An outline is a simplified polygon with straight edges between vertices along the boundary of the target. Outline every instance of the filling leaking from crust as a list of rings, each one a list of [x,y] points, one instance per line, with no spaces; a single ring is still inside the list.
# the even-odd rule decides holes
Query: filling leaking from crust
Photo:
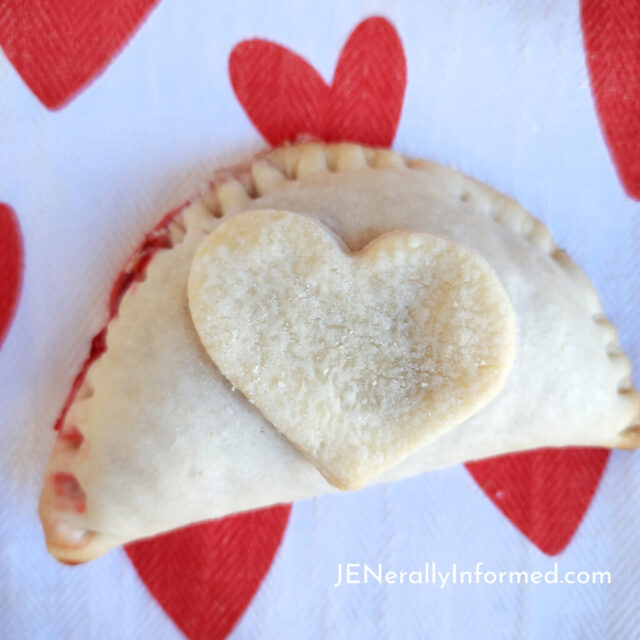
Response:
[[[120,304],[125,295],[137,284],[144,281],[147,268],[154,257],[159,251],[173,248],[175,238],[184,232],[184,224],[180,216],[190,203],[185,203],[166,214],[146,236],[139,246],[135,249],[125,268],[119,274],[112,288],[108,301],[108,322],[94,337],[91,341],[89,352],[73,382],[53,429],[58,432],[56,445],[59,449],[78,452],[84,441],[84,436],[75,424],[65,419],[76,398],[88,397],[92,392],[87,381],[87,375],[92,365],[106,352],[106,337],[110,323],[117,317]],[[43,496],[48,493],[52,495],[51,501],[57,511],[68,511],[82,513],[86,511],[86,494],[73,474],[58,471],[52,473],[46,478]],[[48,545],[72,549],[85,546],[97,536],[96,532],[71,526],[60,518],[54,518],[50,525],[51,539]],[[41,513],[43,518],[50,518],[48,514]]]

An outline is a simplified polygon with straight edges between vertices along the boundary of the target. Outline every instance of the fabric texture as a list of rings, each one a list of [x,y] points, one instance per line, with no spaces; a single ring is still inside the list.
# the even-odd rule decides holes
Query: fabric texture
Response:
[[[384,146],[449,165],[510,195],[549,226],[557,239],[592,279],[637,373],[639,365],[640,216],[638,160],[640,8],[635,1],[542,3],[410,2],[246,3],[117,2],[75,3],[43,0],[0,5],[0,337],[0,636],[4,638],[349,638],[353,637],[634,638],[639,627],[640,453],[589,449],[527,453],[458,467],[355,493],[329,496],[199,525],[116,551],[85,567],[62,566],[47,555],[36,511],[43,470],[54,436],[53,427],[75,377],[108,315],[109,296],[131,253],[163,215],[197,193],[216,167],[232,164],[265,147],[297,136],[343,139]],[[388,571],[423,571],[426,562],[441,570],[523,571],[608,571],[610,584],[489,583],[351,584],[334,588],[340,563],[364,563]]]

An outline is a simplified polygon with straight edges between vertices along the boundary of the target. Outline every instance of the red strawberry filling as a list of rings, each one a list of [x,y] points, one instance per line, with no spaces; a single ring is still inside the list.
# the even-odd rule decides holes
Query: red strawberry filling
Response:
[[[74,449],[79,448],[85,439],[76,425],[64,425],[65,418],[84,382],[91,365],[106,352],[106,338],[109,324],[118,314],[120,304],[124,296],[133,284],[144,279],[147,267],[158,251],[172,247],[170,225],[189,203],[185,203],[164,216],[156,226],[147,234],[117,278],[110,294],[108,308],[109,315],[107,325],[92,339],[89,353],[74,381],[54,427],[58,432],[58,442]],[[86,495],[75,476],[65,472],[53,472],[50,477],[58,508],[62,510],[71,510],[81,513],[86,511]]]
[[[61,499],[60,509],[72,509],[79,513],[86,511],[86,496],[75,477],[71,474],[62,472],[57,472],[52,474],[51,479],[56,497]]]
[[[144,279],[147,268],[155,254],[162,249],[171,248],[170,225],[175,219],[186,207],[189,203],[184,203],[164,216],[160,221],[145,237],[141,244],[136,248],[127,264],[118,276],[110,293],[108,309],[109,315],[107,324],[92,340],[88,356],[75,379],[54,427],[65,440],[77,440],[77,435],[69,433],[69,429],[63,429],[64,421],[69,410],[85,380],[89,369],[106,351],[106,337],[109,323],[118,315],[119,306],[124,296],[133,284]],[[76,427],[71,427],[78,435],[82,437]]]
[[[58,439],[69,444],[73,448],[77,448],[81,445],[84,440],[83,434],[78,430],[76,426],[69,426],[63,431],[59,433]]]

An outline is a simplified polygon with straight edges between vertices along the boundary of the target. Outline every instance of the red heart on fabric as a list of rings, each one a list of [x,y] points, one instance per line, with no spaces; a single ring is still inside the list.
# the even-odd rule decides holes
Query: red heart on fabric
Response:
[[[544,449],[493,458],[466,464],[467,469],[484,492],[514,525],[546,554],[553,555],[560,553],[570,542],[584,515],[598,486],[610,454],[609,450],[592,448],[569,448],[565,449]]]
[[[256,593],[272,563],[288,521],[291,506],[284,505],[232,516],[219,520],[196,525],[151,539],[127,545],[126,552],[149,590],[181,631],[191,640],[221,640],[229,634]]]
[[[613,2],[603,2],[599,0],[581,0],[581,19],[592,90],[602,128],[621,182],[630,197],[640,200],[640,3],[636,0],[617,0]]]
[[[94,2],[83,0],[39,0],[32,2],[21,0],[4,0],[0,5],[0,46],[26,84],[41,102],[49,109],[60,108],[102,71],[136,30],[158,0],[113,0]]]
[[[13,211],[8,205],[0,203],[0,347],[1,347],[14,315],[19,297],[22,282],[23,260],[23,248],[20,230],[18,221]]]
[[[327,85],[317,71],[300,56],[277,44],[261,39],[246,40],[234,47],[229,60],[230,79],[237,97],[251,120],[269,143],[275,146],[307,134],[327,141],[349,140],[377,146],[391,146],[401,113],[406,83],[406,62],[401,41],[394,27],[385,18],[373,17],[362,21],[354,30],[342,49],[331,84]]]

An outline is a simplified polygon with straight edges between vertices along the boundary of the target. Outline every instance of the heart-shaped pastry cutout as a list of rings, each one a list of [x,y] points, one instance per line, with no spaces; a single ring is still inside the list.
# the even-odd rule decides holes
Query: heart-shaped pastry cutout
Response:
[[[357,253],[351,255],[327,228],[306,216],[283,211],[264,210],[240,214],[226,221],[208,236],[195,255],[189,279],[189,302],[193,321],[206,350],[226,378],[257,406],[266,418],[311,460],[329,482],[341,488],[357,488],[476,412],[499,392],[513,363],[515,348],[515,322],[510,300],[492,269],[481,257],[451,241],[424,233],[394,232],[383,235]]]

